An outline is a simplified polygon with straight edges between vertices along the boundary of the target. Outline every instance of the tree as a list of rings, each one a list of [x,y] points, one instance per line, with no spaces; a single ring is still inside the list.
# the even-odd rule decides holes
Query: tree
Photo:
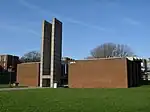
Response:
[[[40,62],[40,53],[37,51],[33,51],[29,52],[23,55],[20,59],[20,61],[25,63],[28,62]]]
[[[105,43],[103,44],[98,46],[91,51],[91,55],[90,58],[100,58],[115,57],[121,57],[134,56],[133,52],[132,51],[129,46],[121,44],[109,43]]]

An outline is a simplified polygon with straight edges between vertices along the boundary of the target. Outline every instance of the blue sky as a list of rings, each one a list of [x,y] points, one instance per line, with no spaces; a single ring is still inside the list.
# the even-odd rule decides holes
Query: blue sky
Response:
[[[51,21],[54,16],[63,22],[63,56],[68,56],[77,59],[81,59],[85,57],[89,56],[90,50],[103,43],[108,42],[112,42],[122,44],[126,44],[131,47],[135,54],[142,57],[150,57],[150,6],[150,0],[1,0],[0,5],[0,54],[11,54],[21,56],[25,53],[29,51],[36,50],[40,50],[41,44],[41,32],[42,20],[47,19],[45,20]]]

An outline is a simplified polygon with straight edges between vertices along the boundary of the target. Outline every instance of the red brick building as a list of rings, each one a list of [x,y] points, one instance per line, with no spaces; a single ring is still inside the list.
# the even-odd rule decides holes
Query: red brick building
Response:
[[[18,81],[19,85],[28,86],[32,86],[36,87],[39,86],[40,82],[39,83],[40,77],[40,62],[31,62],[29,63],[24,63],[18,64],[17,69],[17,83]],[[73,60],[69,58],[64,58],[62,59],[61,70],[62,68],[61,73],[62,71],[61,76],[61,85],[68,84],[68,64],[69,60]],[[46,82],[43,81],[44,85]]]
[[[106,58],[106,59],[86,60],[70,60],[62,63],[62,72],[64,73],[61,73],[62,77],[61,76],[62,84],[67,84],[67,81],[70,88],[126,88],[131,87],[138,86],[141,76],[141,61],[139,60],[130,60],[127,58]],[[32,86],[36,87],[39,86],[40,82],[39,83],[40,77],[40,63],[38,62],[34,62],[32,63],[26,63],[18,64],[17,71],[17,80],[20,85],[28,86]],[[65,65],[63,64],[68,63],[70,64]]]
[[[126,88],[136,86],[139,84],[141,68],[141,62],[137,60],[134,60],[132,61],[126,58],[105,58],[107,59],[88,60],[78,60],[74,61],[69,64],[69,87],[72,88]]]

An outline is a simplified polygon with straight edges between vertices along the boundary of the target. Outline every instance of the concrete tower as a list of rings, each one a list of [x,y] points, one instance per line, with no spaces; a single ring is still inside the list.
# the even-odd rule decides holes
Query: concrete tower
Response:
[[[53,87],[53,85],[55,82],[59,84],[60,83],[61,71],[61,65],[62,49],[62,24],[59,20],[58,21],[55,17],[52,22],[52,31],[51,46],[51,87]]]
[[[54,83],[60,83],[61,70],[61,66],[62,48],[62,23],[58,20],[55,17],[52,21],[52,24],[44,20],[43,22],[42,29],[42,39],[41,54],[41,58],[40,75],[40,87],[54,87]]]

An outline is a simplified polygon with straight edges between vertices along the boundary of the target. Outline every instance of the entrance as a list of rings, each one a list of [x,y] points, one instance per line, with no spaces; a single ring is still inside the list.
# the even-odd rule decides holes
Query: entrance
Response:
[[[43,79],[42,83],[42,87],[50,87],[50,79]]]

